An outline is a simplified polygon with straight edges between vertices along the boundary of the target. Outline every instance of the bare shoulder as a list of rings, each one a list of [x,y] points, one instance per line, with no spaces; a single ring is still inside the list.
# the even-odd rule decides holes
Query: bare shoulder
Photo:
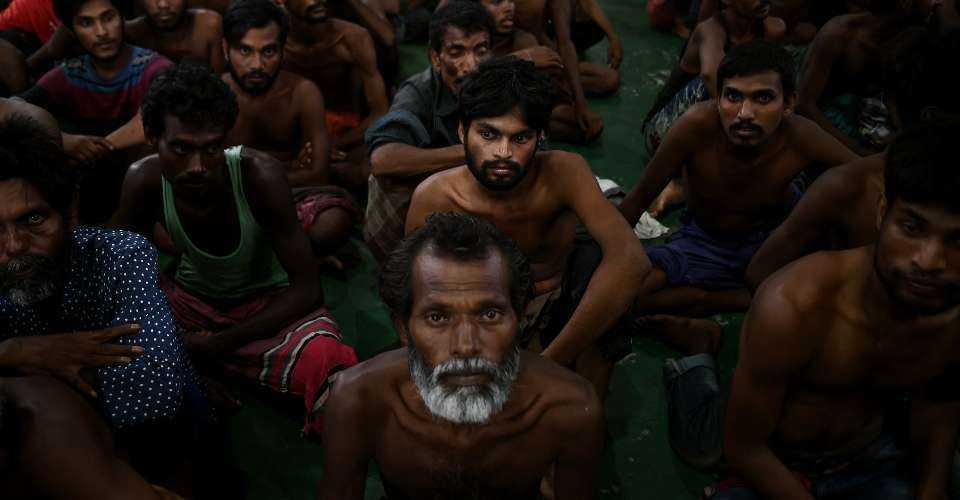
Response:
[[[399,386],[400,381],[409,376],[406,350],[402,348],[383,353],[336,374],[332,389],[330,404],[346,404],[355,411],[367,411],[371,405],[375,405],[387,400],[387,395]],[[354,402],[360,404],[350,404],[346,401]]]
[[[794,327],[800,326],[806,319],[812,318],[835,301],[840,291],[847,285],[851,270],[856,268],[856,252],[863,249],[819,252],[805,256],[787,265],[769,277],[757,291],[751,304],[750,313],[759,312],[766,317],[771,326]],[[809,333],[816,334],[817,330],[813,329]]]
[[[142,41],[146,36],[149,30],[149,26],[146,19],[146,16],[144,15],[125,22],[124,25],[125,34],[133,43],[142,43]]]
[[[472,175],[465,164],[461,166],[452,168],[432,174],[417,186],[415,192],[423,196],[430,196],[435,197],[437,194],[446,192],[452,185],[454,185],[464,178],[464,174]]]
[[[586,425],[603,420],[602,405],[592,386],[585,378],[538,355],[523,351],[520,356],[528,386],[538,388],[541,401],[547,409],[546,417],[554,422],[558,430],[576,434],[583,430]]]
[[[514,29],[514,47],[520,49],[538,46],[539,42],[534,35],[524,30],[518,29]]]
[[[284,165],[274,157],[264,152],[248,147],[243,147],[241,154],[241,161],[243,168],[244,186],[248,187],[253,186],[252,190],[261,192],[275,189],[279,183],[286,184],[286,171]]]
[[[124,183],[124,189],[133,191],[139,193],[145,193],[158,190],[160,186],[162,177],[162,170],[160,161],[158,155],[154,154],[136,161],[129,166],[126,173]]]
[[[865,18],[865,14],[848,14],[835,17],[831,19],[819,30],[816,38],[821,39],[825,42],[836,42],[846,38],[856,33],[862,24]]]
[[[294,102],[303,104],[305,100],[312,100],[321,98],[322,94],[318,86],[313,81],[295,73],[284,70],[281,70],[281,76],[286,80],[286,84],[291,88],[293,92]]]
[[[192,8],[191,12],[197,25],[206,28],[221,28],[222,16],[215,11],[202,8]]]
[[[881,153],[858,159],[852,162],[827,170],[817,178],[807,191],[807,195],[813,194],[824,199],[830,200],[832,207],[842,206],[847,207],[853,207],[858,206],[856,202],[867,192],[870,178],[883,170],[885,154]]]
[[[368,39],[372,42],[372,37],[367,29],[361,25],[342,19],[332,18],[328,21],[335,29],[352,48]]]
[[[712,136],[699,134],[709,134],[720,130],[720,125],[719,116],[717,110],[717,101],[713,99],[693,104],[677,121],[671,129],[671,131],[675,128],[680,132],[687,134],[689,138],[696,139],[698,143],[702,143]]]

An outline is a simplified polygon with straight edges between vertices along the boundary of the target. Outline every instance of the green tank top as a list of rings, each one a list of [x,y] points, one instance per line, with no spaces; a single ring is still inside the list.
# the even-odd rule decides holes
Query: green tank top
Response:
[[[278,260],[272,246],[251,212],[244,194],[241,161],[242,146],[236,146],[225,151],[226,164],[229,171],[229,180],[232,185],[241,234],[238,247],[232,252],[223,256],[212,255],[195,246],[184,230],[176,210],[172,188],[166,179],[162,178],[163,209],[166,228],[177,247],[183,250],[175,276],[177,283],[188,291],[208,297],[229,299],[246,297],[261,289],[289,285],[288,276]]]

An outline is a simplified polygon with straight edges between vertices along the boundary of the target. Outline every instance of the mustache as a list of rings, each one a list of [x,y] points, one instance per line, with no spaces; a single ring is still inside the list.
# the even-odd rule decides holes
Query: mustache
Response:
[[[455,358],[447,361],[435,367],[431,378],[435,381],[443,377],[450,376],[462,376],[485,375],[496,377],[499,367],[494,363],[486,359],[478,357],[470,358]]]
[[[481,165],[481,170],[487,170],[497,168],[508,168],[512,170],[521,170],[522,166],[518,162],[511,160],[486,160]]]
[[[762,127],[752,123],[746,122],[739,122],[731,125],[730,128],[731,131],[741,131],[739,130],[748,131],[754,131],[759,132],[763,130]]]
[[[53,258],[35,254],[28,254],[10,260],[0,271],[0,291],[17,305],[27,306],[51,296],[58,288],[61,266],[60,262]]]
[[[243,77],[244,80],[248,80],[252,78],[256,78],[269,79],[270,75],[262,71],[258,70],[254,70],[249,73]]]

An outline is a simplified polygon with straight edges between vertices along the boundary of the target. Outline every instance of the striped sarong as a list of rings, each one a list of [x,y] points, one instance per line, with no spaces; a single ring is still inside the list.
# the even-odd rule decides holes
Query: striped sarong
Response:
[[[343,343],[339,327],[326,309],[322,307],[280,329],[277,333],[249,343],[227,355],[221,360],[220,366],[230,373],[251,381],[274,392],[303,397],[306,412],[304,435],[320,437],[322,429],[322,403],[326,401],[329,385],[328,378],[336,372],[357,364],[358,360],[353,348]],[[269,290],[245,303],[228,308],[216,308],[177,285],[172,279],[162,276],[160,282],[179,326],[185,330],[209,330],[215,334],[240,323],[259,312],[280,294],[284,289]]]

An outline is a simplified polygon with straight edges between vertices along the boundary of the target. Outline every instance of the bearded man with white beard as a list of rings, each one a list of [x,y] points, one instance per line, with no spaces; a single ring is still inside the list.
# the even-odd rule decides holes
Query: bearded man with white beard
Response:
[[[381,270],[381,296],[391,310],[394,323],[406,348],[391,351],[337,374],[328,403],[324,433],[325,463],[320,499],[363,499],[368,462],[375,460],[388,498],[470,498],[537,499],[542,479],[552,470],[552,486],[557,498],[596,498],[596,465],[603,446],[603,409],[590,383],[570,370],[518,347],[519,320],[533,290],[529,266],[516,244],[487,221],[462,213],[437,213],[427,218],[425,225],[404,239]]]

